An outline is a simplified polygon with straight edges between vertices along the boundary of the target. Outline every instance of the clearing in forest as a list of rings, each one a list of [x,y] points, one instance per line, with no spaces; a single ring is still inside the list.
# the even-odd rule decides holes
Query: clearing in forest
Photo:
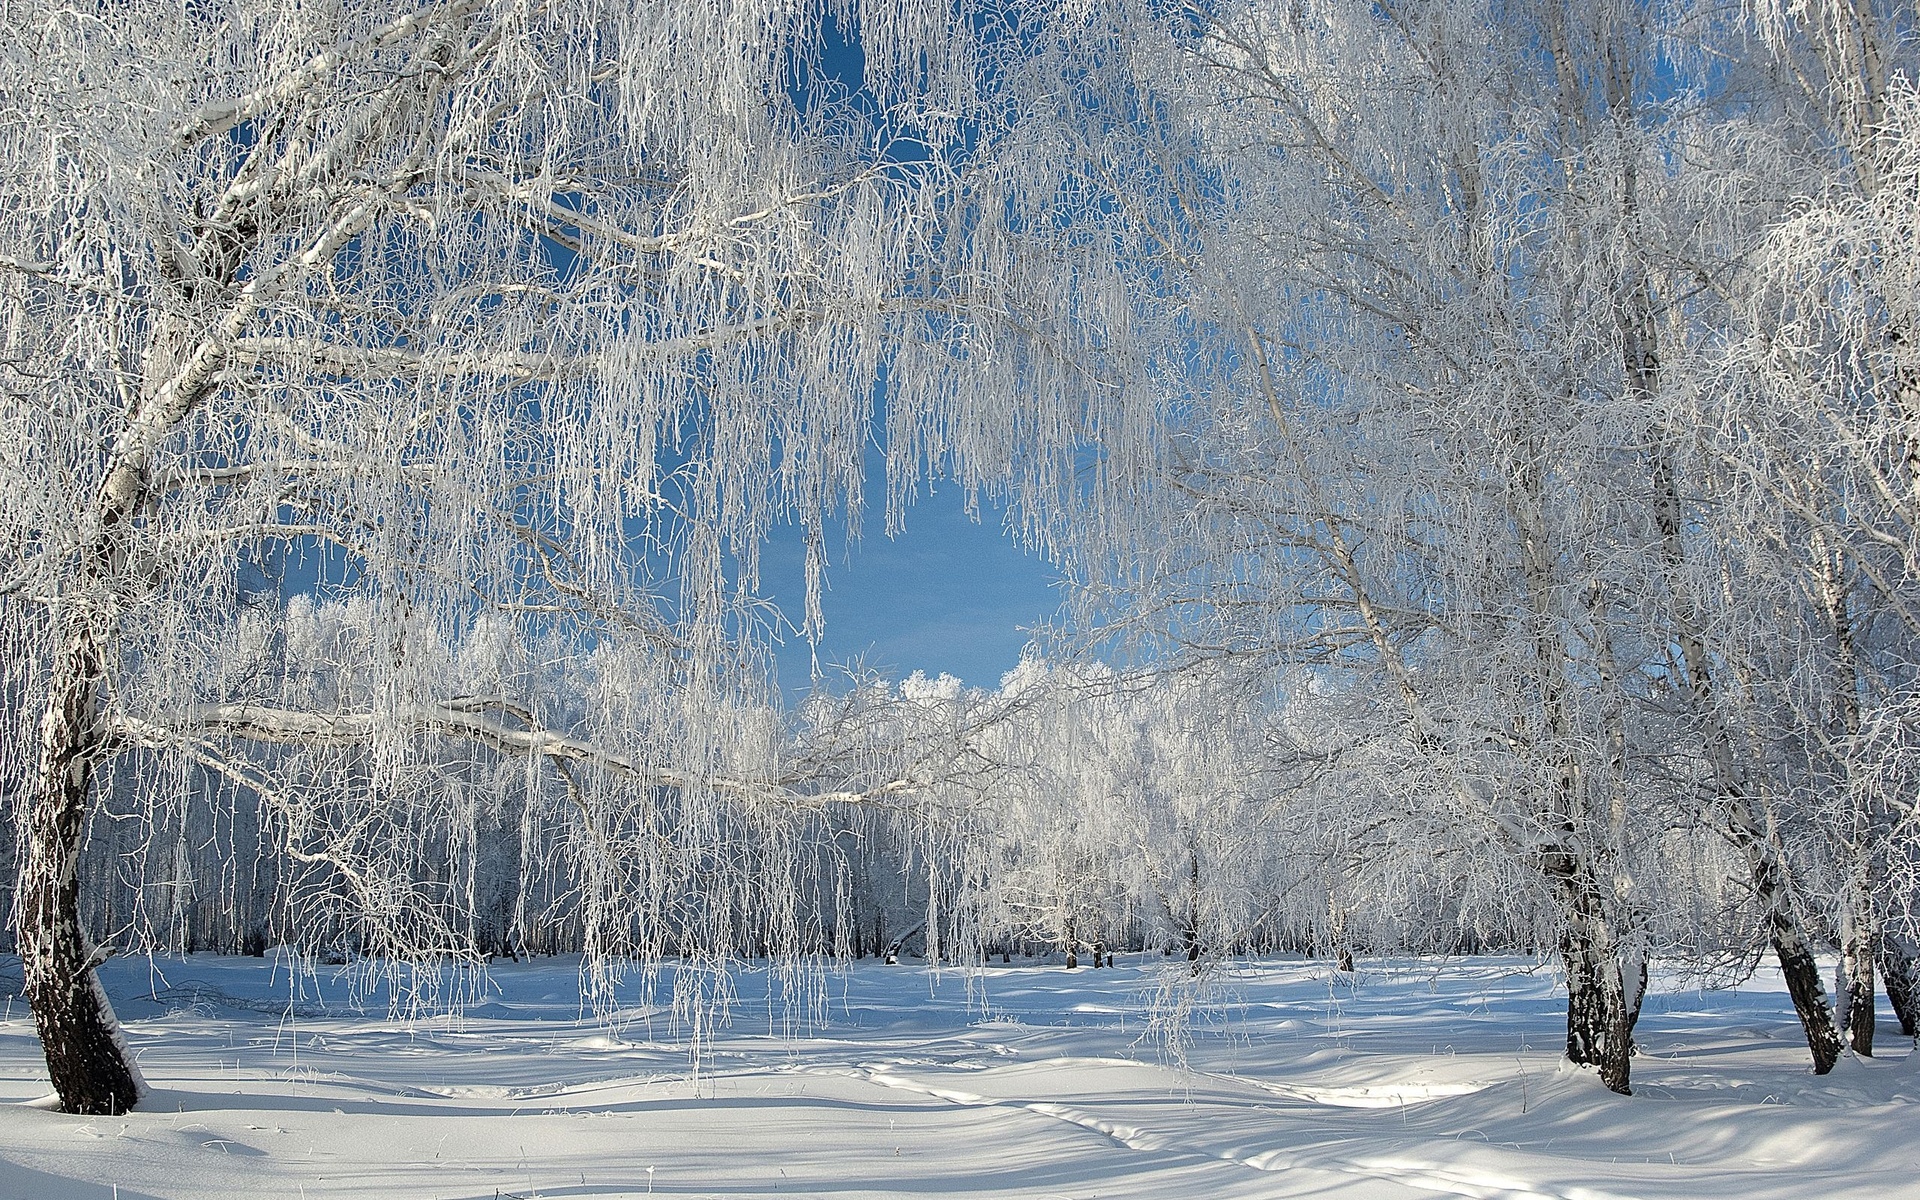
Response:
[[[497,965],[487,995],[453,1018],[389,1021],[382,1004],[357,1012],[344,978],[290,975],[271,960],[201,957],[109,962],[102,974],[154,1094],[138,1111],[121,1118],[73,1118],[32,1105],[48,1088],[30,1018],[17,998],[0,1013],[0,1200],[269,1197],[493,1200],[497,1197],[1068,1197],[1561,1198],[1565,1200],[1920,1196],[1920,1063],[1889,1027],[1879,1060],[1846,1059],[1830,1077],[1814,1078],[1786,996],[1768,973],[1730,990],[1704,990],[1657,972],[1643,1019],[1630,1099],[1563,1064],[1564,995],[1553,972],[1522,959],[1366,960],[1350,978],[1312,961],[1263,961],[1219,973],[1183,1066],[1164,1057],[1147,1020],[1166,960],[1123,956],[1117,970],[992,965],[969,986],[965,973],[863,963],[829,979],[825,1011],[805,1029],[770,1020],[765,973],[738,973],[739,1004],[691,1072],[684,1032],[638,1002],[609,1024],[582,1013],[574,960]],[[0,992],[18,979],[18,961],[0,960]]]

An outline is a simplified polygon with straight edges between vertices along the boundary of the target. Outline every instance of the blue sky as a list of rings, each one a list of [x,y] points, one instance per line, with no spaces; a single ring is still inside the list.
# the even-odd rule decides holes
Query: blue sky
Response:
[[[1062,597],[1059,572],[1040,557],[1026,553],[1002,529],[1003,512],[983,502],[977,521],[966,514],[962,487],[937,483],[922,487],[898,535],[887,538],[878,503],[866,515],[862,536],[849,545],[842,528],[828,531],[830,557],[823,600],[825,636],[817,648],[791,632],[775,654],[780,684],[789,700],[808,688],[816,661],[828,684],[845,677],[842,667],[855,664],[897,679],[915,671],[952,674],[972,685],[991,688],[1018,662],[1034,628],[1053,616]],[[804,612],[804,545],[798,528],[777,529],[762,556],[761,593],[797,623]],[[795,103],[806,103],[805,84],[822,81],[856,99],[863,89],[864,56],[829,13],[822,26],[817,60],[801,68],[808,77],[794,80]],[[267,565],[283,594],[314,591],[322,580],[350,580],[358,568],[329,547],[302,543]],[[884,494],[878,448],[869,453],[870,493]],[[252,586],[272,587],[265,575]]]
[[[904,531],[888,539],[878,504],[866,514],[862,537],[849,548],[842,530],[828,531],[830,558],[823,601],[826,629],[818,650],[794,634],[778,649],[777,663],[782,689],[790,699],[809,686],[814,658],[830,683],[841,665],[858,663],[894,678],[919,670],[933,676],[946,671],[975,686],[995,687],[1003,674],[1017,664],[1031,628],[1051,617],[1060,602],[1059,573],[1039,557],[1027,554],[1001,528],[1002,512],[983,503],[977,523],[965,513],[963,489],[936,483],[906,512]],[[804,613],[804,542],[797,528],[780,529],[763,552],[761,590],[797,624]],[[862,91],[863,54],[829,14],[823,25],[819,61],[812,67],[854,95]],[[876,482],[881,468],[876,454],[869,467]],[[797,80],[795,101],[805,103]]]
[[[965,514],[963,489],[948,483],[922,495],[907,512],[904,531],[889,540],[879,511],[868,512],[862,538],[847,552],[844,536],[829,531],[830,562],[823,605],[827,629],[818,651],[819,664],[831,679],[835,665],[860,661],[892,678],[920,669],[930,675],[948,672],[975,686],[996,687],[1001,675],[1018,663],[1029,629],[1050,617],[1059,604],[1058,572],[1042,558],[1027,554],[1000,528],[1001,513],[983,503],[978,524]],[[804,548],[798,530],[783,529],[765,550],[761,577],[765,592],[795,621],[804,613]],[[782,689],[790,698],[809,684],[812,650],[803,639],[792,635],[777,653]]]

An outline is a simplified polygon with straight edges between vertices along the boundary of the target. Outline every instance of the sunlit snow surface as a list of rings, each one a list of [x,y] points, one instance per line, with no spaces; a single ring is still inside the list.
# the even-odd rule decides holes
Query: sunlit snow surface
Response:
[[[1112,970],[991,966],[970,1005],[964,975],[866,963],[835,979],[825,1019],[788,1035],[769,1022],[765,976],[742,972],[739,1005],[692,1078],[682,1035],[636,1008],[613,1030],[582,1014],[573,962],[498,965],[491,995],[456,1019],[388,1020],[386,1011],[352,1012],[342,981],[302,979],[297,1000],[271,961],[203,957],[109,963],[106,982],[155,1093],[141,1111],[123,1118],[72,1118],[27,1104],[48,1091],[30,1020],[16,997],[0,1027],[0,1200],[166,1197],[841,1197],[1413,1197],[1920,1197],[1920,1057],[1883,1021],[1879,1061],[1847,1061],[1828,1079],[1812,1078],[1779,982],[1764,975],[1736,991],[1705,991],[1657,979],[1642,1025],[1633,1099],[1615,1097],[1558,1062],[1563,1003],[1550,972],[1519,960],[1366,961],[1350,984],[1315,962],[1263,962],[1226,973],[1213,1007],[1199,1011],[1186,1066],[1166,1061],[1144,1018],[1166,960],[1140,957]],[[18,961],[0,959],[0,995],[18,989]]]

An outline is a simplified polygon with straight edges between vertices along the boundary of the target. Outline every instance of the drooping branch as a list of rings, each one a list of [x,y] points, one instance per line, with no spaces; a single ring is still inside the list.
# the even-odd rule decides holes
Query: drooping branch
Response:
[[[161,744],[168,739],[220,738],[303,746],[343,746],[371,744],[383,730],[420,732],[471,740],[506,754],[541,757],[563,767],[575,764],[604,770],[644,786],[684,791],[704,789],[746,800],[775,803],[798,809],[818,809],[832,805],[877,803],[912,794],[923,786],[909,779],[892,779],[862,790],[805,791],[805,779],[763,780],[690,772],[662,765],[646,764],[583,739],[541,728],[527,708],[502,698],[466,696],[435,703],[415,703],[384,711],[362,710],[327,713],[243,703],[209,705],[195,708],[173,722],[124,717],[116,718],[117,735],[137,744]]]

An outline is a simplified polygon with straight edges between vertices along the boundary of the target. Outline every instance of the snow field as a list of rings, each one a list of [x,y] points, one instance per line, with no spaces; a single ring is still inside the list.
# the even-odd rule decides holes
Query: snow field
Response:
[[[295,976],[271,961],[206,957],[110,962],[104,977],[154,1095],[126,1118],[73,1118],[34,1105],[49,1090],[30,1019],[17,997],[0,1010],[0,1200],[274,1197],[465,1200],[523,1197],[769,1197],[1294,1198],[1365,1200],[1436,1196],[1569,1200],[1920,1196],[1920,1067],[1894,1029],[1882,1029],[1883,1055],[1815,1079],[1778,980],[1763,975],[1734,991],[1708,991],[1657,978],[1641,1028],[1633,1098],[1616,1097],[1560,1060],[1564,998],[1551,971],[1519,959],[1365,961],[1356,979],[1333,978],[1323,962],[1267,961],[1224,972],[1196,1016],[1186,1065],[1167,1060],[1148,1029],[1148,1003],[1168,967],[1158,957],[1123,958],[1119,970],[989,966],[970,1006],[963,974],[865,962],[832,979],[828,1013],[809,1028],[785,1031],[765,1001],[767,976],[743,970],[735,980],[742,1002],[692,1073],[684,1036],[636,995],[611,1026],[581,1013],[574,960],[498,965],[486,996],[453,1017],[390,1021],[381,1002],[357,1012],[343,978]],[[18,965],[0,960],[0,994],[18,986]]]

